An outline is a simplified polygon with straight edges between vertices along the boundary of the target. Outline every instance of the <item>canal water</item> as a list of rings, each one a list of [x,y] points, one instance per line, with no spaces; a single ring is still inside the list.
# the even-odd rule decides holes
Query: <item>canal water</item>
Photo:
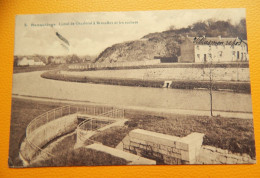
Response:
[[[111,85],[84,83],[69,82],[46,79],[39,77],[43,72],[38,72],[19,73],[13,75],[13,88],[12,93],[14,94],[30,96],[54,98],[55,99],[62,99],[83,101],[87,101],[95,103],[116,105],[129,106],[139,106],[159,108],[197,110],[210,110],[210,101],[209,92],[206,90],[194,90],[174,89],[156,88],[134,87]],[[222,91],[213,91],[213,106],[214,110],[223,111],[229,111],[252,112],[251,98],[250,94],[235,93]]]

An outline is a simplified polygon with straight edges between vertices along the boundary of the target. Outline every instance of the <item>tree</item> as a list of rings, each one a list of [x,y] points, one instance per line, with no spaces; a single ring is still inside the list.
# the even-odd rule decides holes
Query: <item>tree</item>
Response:
[[[209,83],[210,81],[209,85],[209,89],[210,101],[210,108],[211,116],[213,116],[213,98],[212,94],[213,84],[213,71],[212,64],[212,60],[211,60],[209,68]]]
[[[172,24],[169,28],[169,30],[176,30],[176,27],[173,25]]]
[[[74,53],[71,57],[70,63],[79,63],[81,61],[79,57],[75,54]]]
[[[207,76],[209,80],[208,80],[209,82],[208,87],[210,99],[210,115],[213,116],[213,91],[214,75],[213,71],[214,72],[213,62],[213,58],[216,58],[211,56],[213,55],[211,55],[210,53],[207,55],[209,60],[208,61],[206,60],[204,61],[203,70],[203,75],[206,75]],[[206,67],[208,70],[209,71],[205,71]]]
[[[51,64],[53,61],[54,57],[52,56],[48,56],[47,60],[47,64]]]

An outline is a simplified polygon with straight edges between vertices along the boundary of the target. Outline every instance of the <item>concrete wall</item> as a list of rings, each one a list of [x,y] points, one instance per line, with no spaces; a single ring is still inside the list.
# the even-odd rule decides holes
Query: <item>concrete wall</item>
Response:
[[[76,115],[68,115],[52,121],[42,126],[41,126],[32,132],[27,138],[30,142],[36,145],[41,148],[41,147],[45,145],[52,140],[67,133],[71,132],[76,129],[77,125],[77,119]],[[38,152],[39,150],[29,144],[25,139],[23,143],[21,144],[20,153],[24,159],[30,162]]]
[[[162,162],[166,164],[194,164],[199,153],[203,140],[204,134],[197,133],[193,133],[187,136],[182,138],[163,134],[144,130],[140,129],[135,129],[129,133],[129,141],[123,143],[123,150],[132,153],[145,157],[152,159],[152,158],[158,161],[158,162]]]

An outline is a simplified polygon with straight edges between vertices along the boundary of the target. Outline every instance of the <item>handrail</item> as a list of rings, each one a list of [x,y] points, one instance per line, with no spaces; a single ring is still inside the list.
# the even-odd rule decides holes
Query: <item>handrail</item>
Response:
[[[114,109],[107,112],[97,115],[98,116],[106,116],[111,113],[120,113],[121,110],[124,118],[124,110],[123,109],[113,108]],[[91,120],[85,120],[79,124],[78,127],[79,128],[83,125],[89,121]],[[93,118],[88,118],[91,119]]]
[[[43,152],[52,157],[55,156],[50,153],[46,151],[45,151],[38,146],[32,142],[31,142],[29,138],[31,133],[32,125],[38,121],[41,117],[49,113],[57,111],[64,108],[68,108],[72,107],[69,105],[65,105],[67,106],[63,106],[58,108],[53,109],[42,114],[33,119],[28,125],[26,129],[25,135],[25,139],[28,144],[33,148],[35,149],[35,148],[39,151]],[[49,122],[47,119],[47,123]],[[35,130],[34,128],[33,132]],[[30,129],[30,133],[29,131]]]
[[[26,138],[29,134],[28,131],[28,127],[30,130],[30,126],[40,118],[46,114],[57,111],[58,110],[68,107],[70,107],[70,105],[65,105],[67,106],[63,106],[58,108],[53,109],[42,114],[38,116],[29,123],[26,129]]]
[[[100,111],[100,107],[93,106],[67,105],[66,106],[62,106],[51,110],[39,115],[30,122],[26,128],[25,135],[25,139],[26,141],[34,150],[39,151],[45,153],[49,156],[53,157],[54,155],[44,150],[30,140],[30,137],[33,132],[38,128],[46,124],[47,123],[64,116],[82,112],[82,108],[84,112],[85,113],[90,112],[92,116],[97,114],[97,113],[104,112],[100,114],[97,115],[111,117],[114,117],[107,114],[118,113],[121,111],[124,118],[124,110],[115,108],[112,107],[112,110],[105,112],[106,110],[111,109],[111,107],[103,107]],[[86,121],[81,122],[77,127],[80,127],[90,120],[84,120]],[[56,117],[57,113],[59,113],[58,117]],[[19,153],[24,157],[21,152]],[[75,112],[72,112],[74,108]],[[62,111],[66,110],[65,111],[65,112]]]

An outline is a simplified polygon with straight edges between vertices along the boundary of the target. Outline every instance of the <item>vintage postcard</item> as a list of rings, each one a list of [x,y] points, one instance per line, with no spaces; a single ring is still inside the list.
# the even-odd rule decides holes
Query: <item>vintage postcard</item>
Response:
[[[154,11],[75,13],[26,15],[17,15],[15,27],[15,44],[13,74],[12,105],[9,156],[8,165],[13,168],[25,167],[124,165],[171,165],[194,164],[254,164],[256,159],[249,68],[249,61],[245,9],[199,9],[197,10],[176,10]]]

